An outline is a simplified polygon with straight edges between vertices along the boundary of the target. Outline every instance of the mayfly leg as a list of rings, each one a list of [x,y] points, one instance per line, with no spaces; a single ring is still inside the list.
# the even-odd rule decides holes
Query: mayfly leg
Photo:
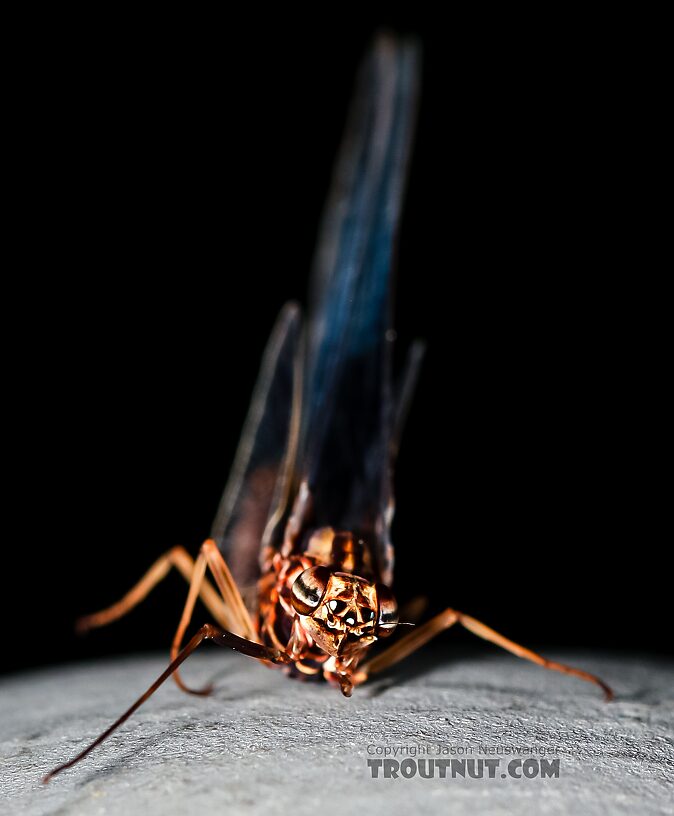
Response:
[[[214,542],[209,539],[202,546],[196,563],[182,547],[175,547],[158,559],[141,579],[120,601],[105,609],[82,618],[76,623],[78,631],[83,632],[112,623],[128,613],[149,594],[152,589],[169,574],[171,567],[175,567],[190,584],[190,590],[171,648],[171,660],[175,660],[180,650],[185,632],[192,616],[197,597],[201,598],[215,619],[224,629],[231,630],[251,640],[257,640],[250,616],[227,567]],[[173,674],[174,681],[185,692],[206,696],[213,689],[209,686],[201,689],[192,689],[183,682],[177,669]],[[204,574],[208,565],[214,575],[221,598]]]
[[[201,597],[214,618],[223,628],[252,641],[257,641],[257,636],[249,613],[227,566],[214,541],[209,539],[202,544],[196,563],[182,547],[174,548],[157,560],[144,576],[120,601],[101,611],[77,620],[77,629],[82,632],[111,623],[129,612],[148,595],[155,586],[166,577],[172,566],[176,567],[190,584],[188,596],[172,645],[170,656],[175,661],[181,648],[185,632],[191,620],[197,598]],[[206,696],[213,689],[209,686],[202,689],[193,689],[184,684],[177,668],[173,674],[174,681],[185,692]],[[220,597],[205,575],[207,567],[211,570],[220,593]]]
[[[157,585],[166,578],[173,567],[191,584],[196,562],[182,546],[176,546],[157,559],[141,579],[117,602],[97,612],[79,618],[76,622],[76,630],[80,633],[85,633],[93,629],[108,625],[122,618],[146,598]],[[225,628],[229,628],[224,603],[210,582],[205,578],[200,587],[200,597],[217,622]]]
[[[448,607],[447,609],[403,637],[384,652],[363,664],[354,677],[355,684],[361,684],[367,680],[369,676],[388,668],[411,654],[424,645],[437,635],[457,623],[483,639],[489,641],[519,657],[530,661],[544,668],[565,673],[595,684],[601,688],[607,701],[613,698],[613,692],[609,686],[596,676],[577,668],[547,659],[525,647],[505,637],[476,619]]]
[[[210,640],[218,645],[229,648],[254,658],[280,664],[289,662],[290,657],[281,651],[265,647],[218,628],[210,624],[204,624],[176,658],[147,690],[107,729],[88,746],[75,757],[53,769],[43,777],[43,782],[47,783],[55,775],[79,762],[106,739],[134,713],[176,670],[204,640]]]
[[[171,648],[171,660],[175,660],[181,648],[185,632],[191,620],[196,601],[199,596],[203,582],[207,580],[205,576],[206,568],[210,569],[223,599],[227,617],[231,621],[225,628],[233,630],[237,634],[253,642],[257,642],[257,634],[249,613],[228,567],[216,544],[212,539],[208,539],[202,545],[192,574],[188,596]],[[188,693],[205,696],[213,690],[211,685],[198,689],[193,689],[186,685],[180,676],[180,672],[176,669],[172,678],[182,690]]]

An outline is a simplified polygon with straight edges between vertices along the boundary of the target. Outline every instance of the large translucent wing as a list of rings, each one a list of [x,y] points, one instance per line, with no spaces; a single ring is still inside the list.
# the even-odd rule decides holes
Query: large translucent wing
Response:
[[[310,309],[305,414],[302,438],[302,473],[311,493],[313,522],[351,530],[373,542],[379,576],[389,584],[392,578],[392,551],[388,537],[392,511],[391,474],[396,416],[391,378],[392,339],[391,322],[391,278],[392,258],[415,116],[419,68],[418,44],[380,35],[361,70],[346,133],[337,162],[314,268]]]
[[[268,548],[273,546],[287,503],[298,444],[301,394],[301,375],[300,342],[301,316],[297,305],[289,302],[281,311],[265,349],[260,372],[232,469],[211,530],[211,537],[215,540],[226,559],[237,585],[244,590],[256,581],[260,572],[259,564]]]

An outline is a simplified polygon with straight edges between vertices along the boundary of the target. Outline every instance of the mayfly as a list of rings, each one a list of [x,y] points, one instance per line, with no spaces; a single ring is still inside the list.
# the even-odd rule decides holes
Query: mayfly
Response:
[[[537,664],[593,682],[610,698],[612,692],[600,679],[584,671],[546,659],[508,639],[472,617],[450,608],[395,639],[375,657],[369,653],[375,642],[392,637],[400,623],[393,587],[394,550],[389,536],[393,514],[392,470],[423,351],[421,344],[413,344],[400,379],[393,381],[392,259],[416,114],[421,52],[416,41],[379,34],[362,65],[319,236],[306,321],[295,303],[284,306],[269,340],[232,470],[212,527],[195,560],[180,546],[165,553],[119,602],[78,622],[82,631],[105,625],[128,613],[175,567],[189,583],[189,592],[172,646],[170,664],[144,694],[88,747],[47,774],[44,781],[81,760],[131,716],[170,676],[185,692],[206,695],[212,688],[191,689],[182,679],[179,667],[205,639],[298,675],[323,677],[347,696],[370,677],[403,659],[457,622],[475,634]],[[184,647],[183,641],[199,597],[215,622],[204,624]]]

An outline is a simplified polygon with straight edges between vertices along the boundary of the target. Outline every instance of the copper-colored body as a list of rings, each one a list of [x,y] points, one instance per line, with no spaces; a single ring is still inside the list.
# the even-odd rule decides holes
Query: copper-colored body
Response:
[[[293,661],[288,667],[289,673],[311,676],[322,675],[330,682],[339,686],[346,695],[351,693],[353,673],[366,651],[383,633],[376,631],[380,614],[379,589],[373,579],[368,551],[364,542],[355,540],[350,533],[336,532],[331,528],[321,528],[310,536],[304,552],[285,555],[280,551],[273,558],[270,572],[260,580],[258,630],[263,643],[288,654]],[[329,573],[320,602],[309,614],[301,614],[293,603],[293,587],[304,571],[323,566]]]

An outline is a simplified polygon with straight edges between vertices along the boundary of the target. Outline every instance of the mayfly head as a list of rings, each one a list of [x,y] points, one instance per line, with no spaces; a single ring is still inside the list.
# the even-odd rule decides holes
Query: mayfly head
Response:
[[[391,635],[398,624],[398,611],[397,604],[390,589],[381,583],[373,583],[359,576],[344,572],[331,572],[326,566],[315,566],[303,571],[297,578],[292,587],[291,599],[293,607],[300,617],[302,628],[325,653],[344,659],[369,646],[379,638]]]

